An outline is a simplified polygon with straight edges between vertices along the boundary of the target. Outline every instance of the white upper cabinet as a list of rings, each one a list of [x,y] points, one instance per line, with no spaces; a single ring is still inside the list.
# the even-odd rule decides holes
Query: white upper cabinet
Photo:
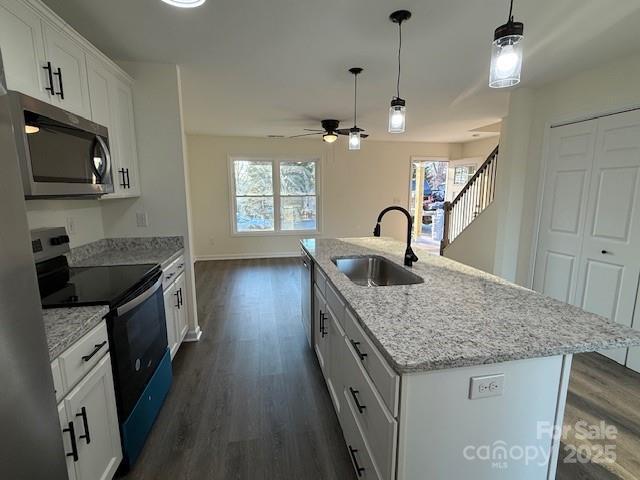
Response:
[[[131,89],[129,84],[119,79],[104,62],[87,54],[87,70],[89,82],[89,92],[92,120],[106,127],[109,133],[109,144],[111,156],[114,185],[114,193],[103,197],[104,199],[140,196],[137,163],[137,151],[133,118],[133,105]]]
[[[138,163],[136,137],[135,131],[132,88],[129,84],[114,77],[111,90],[113,127],[110,131],[110,137],[114,139],[114,145],[111,149],[117,167],[114,171],[114,178],[115,190],[114,194],[108,196],[127,197],[140,196],[140,187],[138,175]]]
[[[45,23],[43,28],[45,44],[46,61],[51,63],[54,94],[54,102],[63,108],[86,118],[91,118],[85,52],[82,47],[66,34]]]
[[[108,128],[110,137],[112,133],[111,100],[110,94],[111,74],[100,61],[88,55],[86,61],[87,69],[91,117],[93,121]]]
[[[115,191],[103,199],[140,196],[140,188],[131,78],[113,62],[108,59],[74,31],[42,3],[37,0],[0,0],[0,42],[8,88],[45,101],[104,126],[108,129]]]
[[[42,100],[49,101],[49,96],[45,89],[47,77],[46,72],[43,68],[45,64],[44,56],[45,56],[41,22],[37,14],[17,0],[0,0],[0,45],[8,89],[19,91],[31,96]]]

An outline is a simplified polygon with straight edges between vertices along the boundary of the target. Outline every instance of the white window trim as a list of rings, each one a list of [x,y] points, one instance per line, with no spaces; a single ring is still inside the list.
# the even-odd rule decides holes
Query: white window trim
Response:
[[[232,237],[244,237],[311,236],[322,234],[322,212],[321,189],[322,180],[321,169],[321,159],[317,156],[258,156],[233,154],[228,156],[228,172],[230,211],[230,225]],[[241,232],[237,230],[236,219],[236,190],[234,164],[238,160],[270,162],[272,167],[274,210],[274,231],[255,231]],[[281,202],[280,187],[280,166],[281,162],[315,162],[316,166],[316,230],[281,230],[280,209]]]
[[[477,166],[474,164],[466,164],[464,165],[458,165],[454,166],[453,183],[455,185],[466,185],[471,178],[475,173],[477,170]],[[467,174],[466,172],[467,177],[465,182],[460,183],[456,182],[456,175],[455,170],[459,168],[466,168],[467,170]],[[469,174],[470,169],[474,169],[473,173]]]

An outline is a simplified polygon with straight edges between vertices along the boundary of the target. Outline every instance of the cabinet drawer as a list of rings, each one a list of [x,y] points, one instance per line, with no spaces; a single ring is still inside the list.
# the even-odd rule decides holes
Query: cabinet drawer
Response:
[[[343,433],[348,449],[348,453],[359,480],[381,480],[384,478],[379,473],[373,461],[366,442],[356,422],[355,417],[357,414],[357,410],[353,410],[352,406],[347,397],[349,394],[347,390],[341,400],[344,404],[344,409],[341,416]]]
[[[326,277],[322,272],[316,264],[314,267],[314,281],[318,288],[324,297],[326,294]]]
[[[345,359],[344,372],[344,391],[359,426],[369,448],[370,453],[379,472],[383,478],[392,478],[395,467],[395,446],[397,434],[397,422],[389,412],[378,392],[360,363],[359,358],[349,341],[345,339],[349,353]]]
[[[399,376],[392,370],[376,347],[364,332],[351,312],[346,308],[344,318],[344,328],[348,339],[353,349],[358,353],[357,357],[358,363],[362,365],[369,375],[384,402],[393,416],[396,417],[398,413]]]
[[[102,321],[99,325],[92,330],[67,350],[61,354],[59,358],[63,381],[66,389],[70,389],[94,367],[109,350],[106,322]]]
[[[64,390],[61,370],[59,360],[56,358],[51,364],[52,373],[53,379],[53,384],[57,403],[61,400],[66,392]]]
[[[342,299],[337,293],[328,281],[326,284],[326,292],[325,297],[327,303],[334,315],[336,320],[339,322],[342,327],[344,327],[344,321],[345,305]]]
[[[184,270],[185,266],[184,256],[180,256],[179,258],[175,260],[167,267],[163,271],[163,287],[166,291],[166,287],[170,286],[173,281],[175,281]]]

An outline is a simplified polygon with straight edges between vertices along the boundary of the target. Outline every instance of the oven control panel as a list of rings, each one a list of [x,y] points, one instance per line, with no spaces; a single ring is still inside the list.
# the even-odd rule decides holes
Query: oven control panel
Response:
[[[70,251],[69,243],[70,239],[66,231],[65,227],[54,227],[52,228],[43,228],[32,230],[31,235],[32,249],[35,262],[41,262],[62,255]]]

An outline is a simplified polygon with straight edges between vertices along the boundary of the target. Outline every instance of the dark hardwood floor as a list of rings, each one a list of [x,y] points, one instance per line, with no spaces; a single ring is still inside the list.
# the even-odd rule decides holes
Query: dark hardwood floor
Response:
[[[298,259],[204,262],[196,264],[196,284],[199,320],[203,333],[201,341],[182,345],[173,362],[174,384],[138,462],[126,478],[145,480],[172,479],[221,479],[281,480],[350,479],[354,476],[337,418],[314,356],[306,341],[300,319],[300,284]]]
[[[615,462],[564,463],[563,458],[569,451],[562,445],[558,466],[557,480],[619,480],[640,480],[640,375],[596,353],[574,355],[564,422],[565,426],[575,426],[578,421],[584,421],[591,425],[597,425],[603,421],[617,429],[618,433],[616,440],[583,439],[569,433],[565,442],[583,448],[582,452],[594,451],[593,448],[607,443],[615,446]]]
[[[173,363],[174,385],[138,462],[126,478],[143,480],[182,479],[320,480],[324,479],[353,480],[354,476],[336,416],[315,358],[306,342],[300,320],[299,264],[297,259],[201,262],[196,265],[196,285],[200,323],[204,332],[200,343],[183,343]],[[640,376],[597,354],[575,355],[564,424],[573,424],[582,418],[593,425],[602,420],[617,427],[620,433],[616,443],[617,462],[609,465],[562,463],[565,454],[561,451],[557,480],[640,480]]]

